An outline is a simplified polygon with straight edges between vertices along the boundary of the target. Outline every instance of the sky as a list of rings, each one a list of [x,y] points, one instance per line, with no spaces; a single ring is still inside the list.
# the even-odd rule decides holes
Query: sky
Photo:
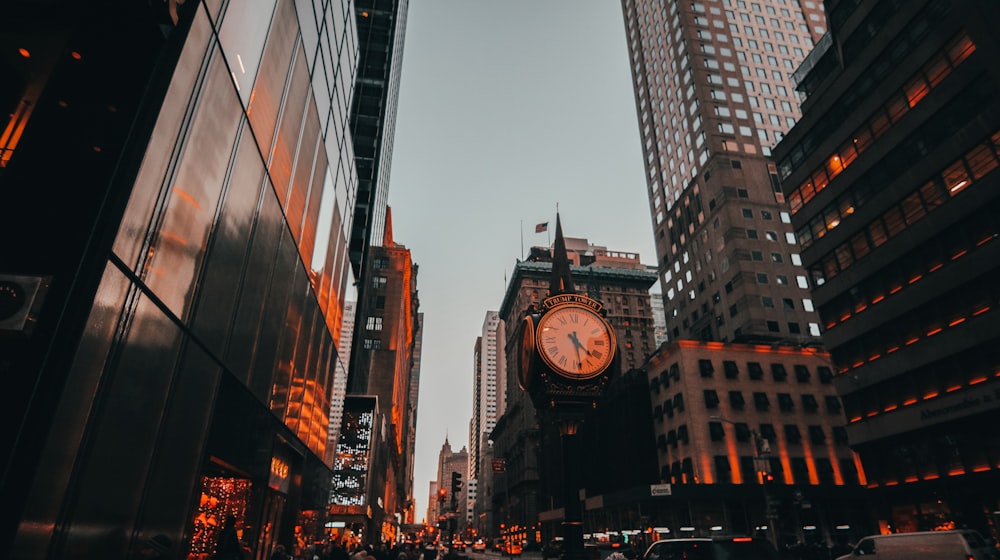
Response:
[[[643,263],[653,265],[656,261],[621,7],[617,0],[409,0],[389,192],[394,241],[409,248],[418,269],[417,285],[424,326],[417,421],[414,489],[417,521],[425,517],[431,479],[436,479],[438,457],[446,436],[454,451],[467,447],[472,410],[473,350],[488,311],[499,309],[512,267],[533,245],[548,245],[554,232],[557,206],[565,236],[583,238],[612,250],[638,253]],[[549,221],[549,232],[535,234],[535,225]]]

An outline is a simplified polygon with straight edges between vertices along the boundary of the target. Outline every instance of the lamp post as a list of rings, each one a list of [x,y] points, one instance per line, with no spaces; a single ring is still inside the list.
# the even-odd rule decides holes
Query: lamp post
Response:
[[[769,482],[773,481],[771,470],[770,456],[771,452],[769,442],[757,430],[750,428],[750,433],[753,439],[754,447],[753,463],[763,490],[765,517],[767,525],[767,537],[770,543],[777,549],[778,545],[776,522],[777,516],[772,504],[772,499],[769,489]],[[711,416],[710,419],[738,426],[736,422],[720,416]]]

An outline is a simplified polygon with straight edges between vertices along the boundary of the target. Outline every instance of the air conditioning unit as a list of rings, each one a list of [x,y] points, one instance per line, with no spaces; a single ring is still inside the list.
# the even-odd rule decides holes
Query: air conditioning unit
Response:
[[[28,334],[32,328],[50,282],[51,276],[32,276],[0,274],[0,335],[17,334]]]

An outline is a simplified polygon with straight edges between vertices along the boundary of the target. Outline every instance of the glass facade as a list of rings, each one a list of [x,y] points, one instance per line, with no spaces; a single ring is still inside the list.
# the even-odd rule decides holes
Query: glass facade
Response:
[[[11,387],[21,425],[4,458],[16,466],[3,476],[2,499],[21,521],[4,525],[13,538],[9,558],[140,558],[154,551],[172,558],[209,556],[225,516],[232,515],[250,558],[267,558],[277,542],[292,548],[322,535],[333,465],[327,446],[335,371],[347,364],[339,352],[344,304],[357,297],[348,251],[357,182],[348,114],[358,60],[355,14],[349,1],[234,0],[227,2],[116,3],[95,14],[78,7],[56,14],[17,2],[2,28],[4,129],[0,182],[14,196],[1,208],[4,235],[22,241],[0,263],[0,273],[44,273],[51,290],[33,310],[31,330],[0,337],[0,354],[19,381]]]

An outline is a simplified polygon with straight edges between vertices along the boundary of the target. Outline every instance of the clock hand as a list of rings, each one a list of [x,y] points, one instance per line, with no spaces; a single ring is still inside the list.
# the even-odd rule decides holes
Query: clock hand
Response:
[[[568,333],[569,337],[573,343],[577,353],[578,361],[578,369],[582,370],[583,367],[582,358],[580,354],[580,349],[586,349],[579,341],[576,335],[575,331]]]

